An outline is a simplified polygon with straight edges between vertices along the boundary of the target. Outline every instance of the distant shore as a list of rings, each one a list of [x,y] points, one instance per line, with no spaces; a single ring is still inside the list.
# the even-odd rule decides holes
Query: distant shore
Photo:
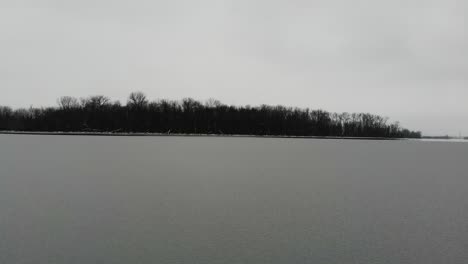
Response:
[[[79,135],[86,134],[94,135],[109,134],[104,132],[121,133],[116,135],[130,135],[126,132],[138,132],[132,136],[147,136],[147,132],[162,133],[151,135],[162,136],[168,134],[178,136],[210,136],[229,135],[233,136],[242,135],[252,136],[265,135],[269,137],[304,138],[345,138],[358,139],[421,138],[421,131],[412,131],[403,127],[397,122],[389,123],[389,118],[369,113],[332,113],[324,110],[277,105],[267,105],[263,104],[258,106],[244,105],[240,106],[224,104],[214,98],[204,102],[189,98],[185,98],[181,100],[168,100],[160,99],[149,101],[143,92],[134,92],[129,95],[126,105],[116,101],[112,102],[111,98],[101,95],[95,95],[80,99],[68,96],[60,97],[57,101],[59,106],[13,109],[7,106],[0,106],[0,130],[9,131],[54,131],[56,135],[62,131],[85,131],[66,133]]]
[[[112,136],[135,137],[203,137],[234,137],[257,138],[281,138],[314,139],[334,139],[357,140],[406,140],[403,138],[396,138],[374,137],[347,137],[325,136],[298,136],[276,135],[241,135],[219,134],[197,134],[157,133],[133,133],[111,132],[59,132],[37,131],[0,131],[0,134],[11,135],[52,135],[75,136]]]

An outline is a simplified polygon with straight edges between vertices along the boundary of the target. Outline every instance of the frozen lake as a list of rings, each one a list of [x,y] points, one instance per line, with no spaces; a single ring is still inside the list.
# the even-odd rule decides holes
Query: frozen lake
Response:
[[[0,135],[0,263],[24,264],[49,263],[59,264],[108,263],[116,264],[141,263],[187,264],[230,263],[243,264],[324,263],[389,264],[466,263],[468,256],[468,144],[451,142],[246,138],[174,137],[113,137],[34,135]]]

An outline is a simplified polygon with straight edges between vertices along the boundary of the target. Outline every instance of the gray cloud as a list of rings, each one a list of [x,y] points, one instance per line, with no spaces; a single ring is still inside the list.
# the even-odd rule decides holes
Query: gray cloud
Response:
[[[85,96],[91,94],[105,94],[122,101],[130,91],[141,90],[155,98],[179,98],[189,96],[201,99],[215,97],[227,103],[246,104],[282,104],[325,109],[332,111],[364,111],[382,114],[401,121],[403,125],[432,134],[444,133],[457,134],[459,130],[468,135],[468,88],[468,43],[466,14],[468,10],[467,1],[445,0],[430,1],[414,0],[373,1],[369,0],[287,1],[262,0],[206,1],[175,0],[171,1],[136,1],[108,0],[60,1],[19,0],[0,3],[0,85],[2,91],[0,104],[19,106],[55,104],[55,98],[62,95]]]

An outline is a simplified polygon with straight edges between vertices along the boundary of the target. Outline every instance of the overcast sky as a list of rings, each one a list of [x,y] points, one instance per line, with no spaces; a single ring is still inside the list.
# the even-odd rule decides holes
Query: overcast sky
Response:
[[[230,1],[216,0],[83,0],[77,1],[55,0],[1,0],[0,8],[0,104],[18,107],[55,105],[57,96],[67,95],[79,97],[102,94],[123,102],[131,91],[142,91],[152,98],[180,99],[187,96],[202,100],[212,97],[229,104],[277,104],[324,109],[339,112],[369,112],[383,115],[400,121],[403,126],[430,134],[468,134],[468,1],[444,0],[302,0],[234,0]]]

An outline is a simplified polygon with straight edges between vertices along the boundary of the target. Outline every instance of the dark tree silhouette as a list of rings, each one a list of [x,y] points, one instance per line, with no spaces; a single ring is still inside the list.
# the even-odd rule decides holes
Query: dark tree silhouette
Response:
[[[186,98],[180,101],[160,100],[149,102],[146,96],[140,92],[131,93],[125,106],[117,102],[113,102],[107,97],[100,95],[79,99],[65,96],[58,99],[58,107],[19,109],[14,110],[8,107],[0,107],[0,130],[17,131],[53,131],[76,132],[82,131],[103,132],[139,132],[195,134],[223,134],[256,135],[313,136],[356,137],[421,138],[421,133],[408,130],[400,127],[399,123],[389,123],[387,118],[366,113],[330,113],[326,111],[294,108],[290,107],[262,105],[257,107],[225,105],[214,99],[209,99],[204,104],[191,98]]]
[[[68,109],[75,108],[79,106],[79,103],[77,99],[73,97],[68,96],[64,96],[62,97],[61,97],[57,100],[58,102],[59,107],[62,109]]]
[[[127,104],[129,107],[142,108],[146,106],[148,102],[146,95],[145,95],[141,92],[132,92],[129,96]]]

